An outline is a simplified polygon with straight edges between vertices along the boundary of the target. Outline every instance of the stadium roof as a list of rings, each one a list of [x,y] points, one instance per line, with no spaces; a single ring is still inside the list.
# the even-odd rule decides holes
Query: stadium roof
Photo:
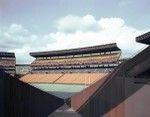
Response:
[[[116,43],[112,43],[112,44],[101,45],[88,47],[82,48],[71,49],[61,50],[52,51],[38,52],[31,52],[30,55],[34,57],[44,57],[59,56],[71,55],[86,54],[93,53],[102,52],[115,51],[119,51],[121,50],[117,47]]]
[[[137,37],[136,36],[136,41],[141,43],[148,44],[149,46],[150,42],[150,32],[148,32],[142,35]]]
[[[15,53],[9,52],[0,52],[0,57],[15,57]]]

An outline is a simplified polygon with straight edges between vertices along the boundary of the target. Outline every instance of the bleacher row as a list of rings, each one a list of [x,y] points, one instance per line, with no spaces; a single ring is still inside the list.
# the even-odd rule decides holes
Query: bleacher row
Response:
[[[49,84],[47,83],[54,84],[81,84],[90,85],[103,78],[107,75],[109,74],[107,73],[53,73],[45,74],[41,74],[35,73],[37,74],[30,74],[26,75],[20,79],[22,81],[28,83],[45,83]]]
[[[15,65],[15,61],[13,60],[0,60],[0,66],[3,67],[14,67]]]
[[[62,66],[67,65],[84,65],[89,64],[87,65],[92,64],[97,64],[108,63],[112,63],[117,61],[120,56],[120,53],[115,53],[108,55],[109,54],[105,55],[94,56],[86,57],[70,58],[62,59],[57,59],[41,60],[36,60],[30,65],[33,66],[44,66],[42,65],[49,66],[59,66],[64,65]]]

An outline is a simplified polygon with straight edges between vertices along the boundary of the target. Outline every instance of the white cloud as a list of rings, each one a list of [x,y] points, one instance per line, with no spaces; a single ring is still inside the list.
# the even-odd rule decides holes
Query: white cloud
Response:
[[[88,46],[96,45],[105,44],[116,42],[118,46],[122,49],[123,55],[123,57],[128,57],[133,55],[139,50],[144,47],[146,46],[135,42],[135,37],[143,33],[147,32],[147,30],[139,30],[130,26],[128,26],[122,18],[101,18],[97,20],[91,15],[86,15],[82,17],[70,15],[57,19],[56,24],[56,28],[59,29],[55,32],[51,32],[48,34],[41,35],[37,34],[32,34],[29,30],[25,29],[22,25],[14,24],[11,25],[4,30],[0,30],[0,49],[3,50],[8,51],[12,51],[16,52],[17,60],[18,63],[32,62],[33,58],[29,57],[29,52],[34,51],[41,51],[71,48],[81,47]]]
[[[0,50],[3,51],[9,51],[14,52],[16,53],[17,63],[27,63],[32,61],[34,59],[29,56],[29,52],[34,51],[42,51],[47,50],[45,45],[53,42],[49,36],[49,34],[43,35],[42,36],[35,34],[33,34],[26,29],[21,25],[15,24],[13,24],[9,26],[9,27],[1,29],[0,32]]]
[[[58,25],[57,24],[58,29],[63,29],[58,32],[50,34],[53,36],[51,37],[53,40],[57,40],[57,43],[53,43],[55,44],[51,47],[53,48],[62,49],[67,48],[71,48],[85,46],[93,45],[104,44],[115,42],[118,44],[118,45],[122,50],[123,57],[130,57],[136,52],[142,48],[146,46],[135,42],[135,37],[136,37],[148,31],[149,30],[139,30],[132,27],[126,25],[125,21],[121,18],[102,18],[98,20],[97,20],[91,15],[87,15],[82,17],[76,16],[69,16],[71,15],[60,18]],[[86,17],[91,17],[88,19],[93,19],[93,20],[87,20],[87,22],[85,21]],[[90,26],[95,28],[89,28],[86,26],[89,26],[88,24],[91,24]],[[71,26],[72,30],[73,28],[72,33],[69,33],[70,29]],[[89,21],[91,22],[89,23],[88,21]]]
[[[23,33],[23,35],[28,34],[28,30],[24,28],[23,27],[22,25],[14,24],[10,25],[10,26],[8,30],[9,33],[12,34],[18,34],[22,35]]]
[[[109,30],[108,29],[112,30],[117,29],[118,30],[126,25],[125,24],[125,23],[123,19],[119,18],[101,18],[98,22],[99,26],[103,29]]]
[[[97,30],[98,26],[97,28],[98,23],[92,15],[86,15],[82,17],[70,15],[66,16],[57,20],[56,25],[56,26],[58,30],[58,31],[65,32],[69,32],[67,33],[71,32],[75,32],[80,30],[82,31]]]

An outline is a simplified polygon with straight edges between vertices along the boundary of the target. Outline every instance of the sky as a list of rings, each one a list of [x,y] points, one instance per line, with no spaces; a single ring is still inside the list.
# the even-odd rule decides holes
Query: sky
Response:
[[[16,52],[17,63],[30,63],[35,59],[29,56],[29,52],[46,51],[74,48],[105,44],[116,42],[118,46],[122,51],[122,57],[124,58],[133,56],[142,49],[145,48],[145,45],[136,43],[135,38],[140,35],[149,31],[150,31],[150,10],[149,3],[150,5],[150,0],[0,0],[0,51]]]

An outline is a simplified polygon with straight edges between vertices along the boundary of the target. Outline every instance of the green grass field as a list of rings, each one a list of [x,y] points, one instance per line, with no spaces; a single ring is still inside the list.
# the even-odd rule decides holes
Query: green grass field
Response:
[[[32,83],[31,85],[41,90],[48,92],[52,91],[53,92],[78,92],[86,88],[88,86],[84,85],[73,85],[59,84],[47,84],[41,83],[43,84],[39,83]]]

